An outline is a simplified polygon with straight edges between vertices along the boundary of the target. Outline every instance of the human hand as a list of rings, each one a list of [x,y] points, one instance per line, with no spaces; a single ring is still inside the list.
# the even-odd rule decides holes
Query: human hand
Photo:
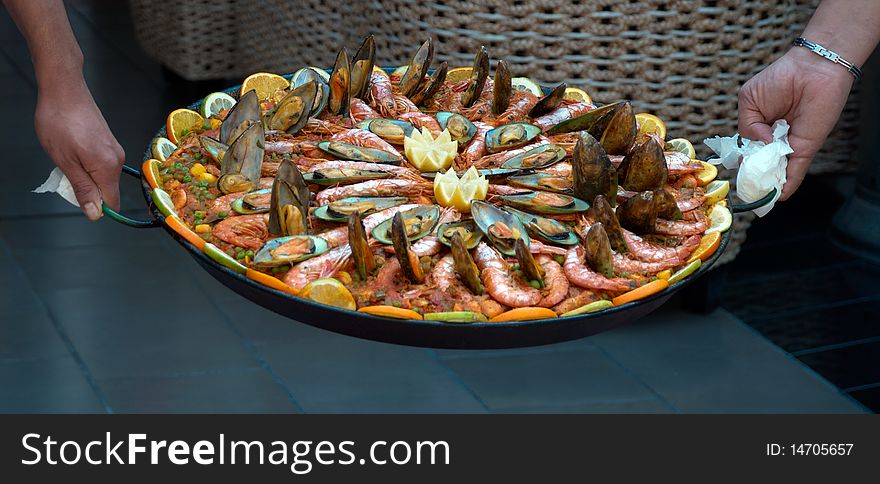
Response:
[[[50,157],[69,179],[81,208],[86,216],[93,221],[102,216],[101,201],[118,211],[120,200],[118,181],[125,156],[124,151],[113,135],[87,87],[83,81],[40,88],[35,118],[35,126],[39,140]]]
[[[739,134],[745,138],[767,142],[772,141],[772,124],[779,119],[786,119],[790,126],[788,140],[794,152],[788,157],[787,178],[780,200],[786,200],[796,191],[805,176],[813,158],[824,142],[836,123],[842,111],[853,83],[853,76],[843,67],[832,63],[803,48],[794,48],[743,85],[739,94]]]

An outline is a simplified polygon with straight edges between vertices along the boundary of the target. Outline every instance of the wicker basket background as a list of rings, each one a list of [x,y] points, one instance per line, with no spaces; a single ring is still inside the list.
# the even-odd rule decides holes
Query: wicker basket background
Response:
[[[570,0],[563,2],[540,0],[365,0],[350,2],[263,0],[130,0],[139,38],[147,52],[186,79],[242,77],[256,71],[290,72],[304,65],[330,66],[341,45],[353,51],[367,33],[376,35],[378,64],[403,65],[426,36],[435,40],[435,56],[453,66],[469,65],[479,46],[485,45],[494,59],[506,58],[514,74],[547,83],[565,82],[586,89],[597,101],[632,100],[636,110],[655,113],[667,122],[670,136],[688,138],[696,143],[716,134],[729,135],[736,131],[738,87],[784,52],[802,29],[818,0],[714,0]],[[811,167],[813,173],[854,170],[858,136],[857,131],[858,111],[854,94],[828,142]],[[734,236],[722,261],[730,261],[737,253],[754,214],[737,215]],[[701,155],[709,154],[699,142]]]

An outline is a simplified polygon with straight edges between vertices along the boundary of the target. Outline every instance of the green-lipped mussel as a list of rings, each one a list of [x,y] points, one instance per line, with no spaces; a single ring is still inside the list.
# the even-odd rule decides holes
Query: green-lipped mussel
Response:
[[[357,213],[361,216],[365,216],[385,209],[404,204],[409,200],[405,197],[349,197],[334,201],[328,204],[315,208],[313,214],[316,218],[327,221],[336,222],[343,222],[353,214]]]
[[[299,131],[307,122],[313,107],[318,88],[316,79],[313,79],[291,90],[275,106],[267,115],[267,128],[293,134]]]
[[[411,224],[407,223],[407,220],[401,212],[397,212],[390,221],[390,238],[395,251],[395,255],[400,263],[401,270],[406,278],[413,283],[422,283],[425,279],[425,274],[419,262],[419,257],[411,250],[409,234],[412,228]]]
[[[563,100],[567,86],[564,82],[560,84],[536,103],[528,113],[529,116],[535,118],[549,113],[556,109]]]
[[[343,47],[337,55],[333,71],[331,73],[329,81],[329,91],[328,108],[331,113],[346,117],[349,113],[350,105],[351,71],[349,59],[346,49]]]
[[[463,236],[461,232],[455,232],[449,241],[454,263],[454,268],[460,279],[469,290],[475,294],[480,295],[484,293],[484,289],[480,275],[480,271],[469,251],[472,247],[468,247],[467,239]]]
[[[645,191],[628,199],[617,208],[617,217],[621,226],[630,230],[638,234],[648,234],[654,232],[658,214],[658,210],[654,197],[654,192],[650,191]]]
[[[536,170],[546,168],[560,161],[565,158],[566,152],[564,148],[556,144],[543,144],[523,153],[514,156],[505,161],[500,168],[523,170]]]
[[[412,124],[406,121],[378,118],[371,118],[358,123],[358,128],[369,131],[392,144],[399,145],[403,145],[405,137],[410,135],[415,128]]]
[[[460,234],[465,248],[469,250],[476,247],[483,237],[483,233],[479,228],[474,220],[469,219],[458,221],[445,223],[440,225],[437,230],[437,235],[440,242],[447,246],[452,246],[452,239],[455,234]]]
[[[199,138],[200,144],[202,148],[207,154],[210,159],[218,164],[222,165],[222,161],[223,157],[228,150],[229,146],[215,139],[200,134]]]
[[[435,116],[441,128],[448,130],[452,139],[458,142],[461,147],[473,138],[477,131],[476,126],[464,116],[458,113],[446,112],[438,112]]]
[[[286,236],[295,235],[309,235],[308,210],[311,194],[297,166],[291,160],[283,160],[280,165],[271,190],[271,196],[268,229],[270,234]]]
[[[403,221],[406,235],[409,241],[416,241],[430,234],[437,225],[440,215],[440,207],[436,205],[422,205],[417,207],[398,213]],[[393,243],[391,232],[392,219],[388,219],[376,226],[372,231],[372,237],[381,243],[388,245]]]
[[[544,268],[536,262],[530,250],[529,246],[524,239],[516,239],[514,246],[515,256],[519,264],[520,268],[527,280],[533,281],[537,281],[542,289],[545,285],[544,282],[545,272]]]
[[[222,159],[221,168],[221,175],[217,183],[218,189],[225,194],[252,191],[258,187],[264,153],[265,135],[261,123],[253,123],[232,143]]]
[[[616,199],[618,180],[617,172],[606,153],[598,141],[588,132],[584,131],[579,134],[572,157],[572,187],[574,195],[584,200],[592,200],[599,195],[603,196],[614,206]]]
[[[368,35],[351,60],[351,76],[350,93],[351,97],[363,99],[368,91],[375,58],[375,41],[373,35]]]
[[[551,244],[569,246],[578,244],[578,239],[576,234],[566,225],[554,219],[549,218],[519,210],[513,207],[505,207],[504,210],[509,212],[519,218],[528,233],[535,238]]]
[[[320,237],[305,235],[295,235],[271,239],[254,255],[253,264],[259,268],[270,268],[288,264],[294,264],[327,252],[329,248],[327,241]]]
[[[473,201],[471,208],[471,214],[476,224],[496,249],[506,256],[515,257],[515,243],[517,239],[524,239],[525,243],[530,244],[526,229],[518,218],[510,213],[483,201]]]
[[[385,163],[398,164],[402,162],[403,158],[396,154],[382,150],[371,148],[362,147],[338,141],[323,141],[318,143],[318,148],[341,159],[355,161],[361,161],[379,163]]]
[[[470,81],[467,88],[461,98],[462,105],[466,108],[473,106],[482,93],[489,73],[489,59],[488,52],[484,46],[481,46],[476,55],[472,67]]]
[[[586,202],[578,198],[566,194],[540,191],[535,191],[506,195],[502,195],[498,196],[498,200],[505,205],[510,205],[531,212],[546,214],[562,214],[583,212],[589,209],[590,205]]]
[[[602,195],[597,195],[594,199],[590,211],[591,218],[602,224],[612,247],[619,253],[628,253],[630,250],[626,242],[618,219],[612,207],[606,198]]]
[[[599,141],[606,152],[613,155],[622,155],[627,153],[635,141],[637,130],[635,118],[632,107],[629,102],[622,101],[600,107],[570,119],[561,122],[547,131],[548,135],[579,131],[587,131]]]
[[[512,77],[506,62],[502,59],[497,62],[493,84],[492,114],[497,116],[503,113],[508,109],[512,91]]]
[[[231,205],[232,209],[237,213],[245,215],[261,213],[265,213],[270,210],[271,200],[271,189],[261,189],[246,194],[234,200]]]
[[[307,183],[312,183],[324,186],[342,185],[351,184],[374,179],[382,179],[391,177],[394,174],[384,171],[377,171],[356,169],[340,168],[324,168],[302,174]]]
[[[568,178],[540,172],[526,174],[507,177],[508,184],[515,187],[520,187],[531,191],[538,190],[569,194],[572,193],[572,181]]]
[[[486,132],[486,149],[489,153],[493,153],[521,147],[526,145],[541,134],[541,128],[536,125],[520,122],[503,125]]]
[[[423,84],[425,86],[423,89],[419,90],[410,97],[411,101],[418,106],[420,106],[427,100],[432,98],[439,90],[445,81],[448,70],[448,63],[444,60],[434,72]]]
[[[310,117],[315,117],[322,113],[328,103],[329,97],[329,86],[325,80],[312,67],[307,67],[299,70],[292,76],[291,83],[291,90],[311,81],[315,82],[317,88],[313,106],[310,112]]]
[[[597,222],[590,227],[585,235],[584,240],[586,263],[595,271],[603,275],[607,278],[613,277],[613,263],[611,247],[609,238],[601,222]]]
[[[620,173],[621,186],[627,190],[634,191],[642,191],[659,189],[666,183],[668,176],[668,171],[665,156],[661,145],[654,137],[648,136],[643,139],[641,143],[637,144],[625,157],[618,169]]]
[[[255,90],[251,90],[241,96],[239,100],[231,109],[222,123],[220,130],[220,137],[219,141],[226,145],[230,145],[253,124],[261,122],[261,110],[258,96]]]
[[[348,239],[357,273],[364,280],[373,273],[376,267],[376,260],[369,246],[367,235],[360,214],[356,211],[350,215],[348,222]]]
[[[405,96],[410,96],[415,93],[425,77],[429,69],[433,59],[433,42],[429,37],[417,50],[410,61],[406,70],[401,77],[399,84],[400,93]]]

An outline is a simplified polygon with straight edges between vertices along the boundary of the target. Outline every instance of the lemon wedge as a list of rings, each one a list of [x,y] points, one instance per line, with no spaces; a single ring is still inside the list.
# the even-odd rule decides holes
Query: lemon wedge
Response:
[[[686,155],[691,159],[696,158],[696,152],[694,147],[690,141],[684,138],[676,138],[670,140],[666,142],[665,147],[665,151],[669,151],[678,152],[682,153]]]
[[[434,178],[434,194],[439,204],[445,207],[453,207],[462,212],[470,212],[472,201],[477,200],[485,200],[488,190],[488,180],[473,167],[470,167],[466,173],[459,178],[453,169],[438,175]]]
[[[705,187],[706,198],[704,203],[711,205],[724,200],[729,192],[730,188],[730,182],[726,180],[714,180]]]
[[[421,131],[413,130],[410,136],[404,137],[404,151],[409,162],[422,172],[438,172],[449,168],[458,152],[458,145],[457,141],[452,140],[449,132],[445,129],[435,139],[428,129],[423,127]]]
[[[724,206],[716,204],[712,206],[708,214],[710,226],[705,233],[706,235],[716,232],[725,232],[731,227],[732,221],[732,215],[729,209]]]

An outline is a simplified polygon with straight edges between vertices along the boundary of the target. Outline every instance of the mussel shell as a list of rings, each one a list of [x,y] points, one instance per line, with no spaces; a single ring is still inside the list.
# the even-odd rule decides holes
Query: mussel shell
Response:
[[[279,266],[286,264],[293,264],[323,254],[329,250],[329,246],[326,240],[320,237],[305,235],[296,235],[276,238],[269,240],[254,256],[253,262],[256,268],[269,268]],[[303,241],[304,252],[288,253],[284,250],[287,243],[296,241]]]
[[[436,226],[439,220],[440,214],[440,207],[436,205],[422,205],[399,213],[406,227],[414,227],[406,234],[409,241],[416,241],[430,234]],[[382,222],[372,230],[372,237],[383,244],[392,244],[391,228],[393,217]]]
[[[343,47],[338,53],[333,70],[330,76],[329,85],[329,92],[328,107],[331,113],[343,116],[347,116],[350,108],[349,99],[350,101],[351,73],[349,59],[346,49]]]
[[[300,130],[307,122],[317,94],[317,81],[313,79],[291,90],[271,111],[268,116],[267,127],[274,130],[284,131],[290,134],[294,134]]]
[[[437,112],[436,118],[441,127],[449,132],[452,140],[455,140],[461,146],[470,141],[476,133],[477,129],[470,120],[461,114],[449,112]]]
[[[549,93],[539,100],[528,113],[529,117],[535,118],[549,113],[556,109],[563,100],[567,86],[565,83],[561,83]]]
[[[429,69],[433,59],[433,42],[429,37],[419,48],[415,53],[409,63],[405,73],[401,77],[399,84],[400,93],[405,96],[410,96],[415,93]]]
[[[270,213],[268,228],[270,234],[279,234],[284,236],[293,235],[308,235],[308,208],[311,195],[301,173],[296,165],[291,160],[283,160],[279,167],[272,187]],[[291,208],[300,214],[291,213]]]
[[[471,209],[471,214],[478,227],[484,233],[495,248],[505,255],[511,257],[515,256],[515,239],[524,239],[527,246],[529,242],[526,229],[518,218],[512,214],[483,201],[473,201]],[[505,229],[511,232],[508,236],[499,237],[498,227],[493,227],[497,223],[502,224],[501,229]]]
[[[512,207],[505,207],[504,210],[509,212],[520,219],[528,233],[532,236],[551,244],[569,246],[578,244],[578,237],[568,226],[556,220],[538,215],[525,212]]]
[[[598,141],[586,131],[582,131],[575,146],[572,158],[572,187],[574,195],[585,200],[593,200],[597,195],[602,195],[613,204],[616,200],[618,177],[614,167],[606,153]]]
[[[227,145],[232,143],[252,124],[260,122],[261,116],[261,110],[258,96],[255,90],[250,90],[244,94],[228,113],[226,117],[221,124],[219,141]]]
[[[363,98],[369,87],[371,76],[373,69],[376,49],[373,35],[368,35],[351,60],[351,73],[350,96],[354,98]]]
[[[612,207],[606,198],[601,195],[599,195],[594,198],[591,209],[592,218],[603,224],[606,233],[611,245],[617,252],[622,254],[630,251],[623,235],[620,223]]]
[[[391,207],[402,205],[409,200],[405,197],[348,197],[331,202],[330,204],[317,207],[312,213],[316,218],[327,221],[336,222],[343,222],[347,219],[354,213],[359,213],[362,217]]]
[[[199,139],[202,148],[206,153],[210,159],[219,164],[222,164],[223,157],[228,150],[229,146],[215,139],[200,134]]]
[[[547,131],[547,135],[552,135],[578,131],[583,131],[592,129],[604,116],[617,109],[620,103],[614,103],[598,107],[580,115],[560,122]]]
[[[470,82],[466,90],[461,97],[462,104],[465,108],[473,106],[482,93],[489,73],[489,59],[488,52],[484,46],[481,46],[479,50],[475,56],[472,68]]]
[[[390,236],[395,251],[395,255],[400,263],[401,270],[406,278],[413,283],[420,283],[424,281],[425,275],[422,269],[418,258],[411,249],[409,239],[407,233],[407,226],[404,216],[398,211],[391,219]]]
[[[462,234],[462,240],[465,248],[468,250],[475,248],[483,238],[483,233],[479,228],[474,220],[468,219],[459,221],[445,223],[440,225],[437,230],[437,236],[441,243],[447,246],[452,246],[452,236],[456,233]]]
[[[506,180],[510,186],[520,187],[530,190],[528,191],[538,190],[570,194],[572,191],[572,181],[568,178],[540,172],[511,176]]]
[[[622,203],[617,210],[617,217],[620,222],[620,225],[638,234],[648,234],[654,232],[658,211],[654,198],[654,193],[651,191],[644,191]]]
[[[249,191],[258,187],[264,153],[265,135],[261,123],[254,123],[241,134],[229,147],[222,159],[221,168],[221,176],[218,182],[218,187],[224,194],[239,191]]]
[[[317,144],[318,148],[343,160],[398,164],[403,161],[402,157],[396,154],[378,149],[362,147],[338,141],[322,141]]]
[[[460,233],[456,233],[449,242],[454,261],[454,268],[460,279],[469,290],[473,293],[479,295],[484,293],[484,288],[480,276],[480,271],[473,259],[469,251],[470,248]]]
[[[621,165],[621,186],[627,190],[634,191],[642,191],[660,189],[666,183],[668,176],[668,170],[664,153],[658,141],[652,137],[648,137],[644,141],[633,148],[625,157]]]
[[[443,61],[430,78],[422,84],[427,86],[423,89],[410,96],[411,101],[418,106],[422,105],[426,101],[432,98],[439,90],[445,81],[448,70],[448,65],[447,61]]]
[[[335,168],[326,168],[304,173],[303,178],[308,183],[312,183],[324,186],[352,184],[374,179],[382,179],[391,177],[394,174],[383,171],[374,171],[357,169]]]
[[[569,195],[558,193],[539,191],[535,191],[506,195],[501,195],[497,198],[502,204],[509,205],[531,212],[547,214],[560,214],[584,212],[589,209],[590,205],[586,202],[578,198]]]
[[[491,107],[493,115],[498,116],[508,109],[512,91],[512,77],[506,62],[503,60],[499,60],[496,67],[494,79],[492,104]]]
[[[603,117],[595,128],[597,132],[600,128],[602,133],[594,132],[591,129],[591,134],[598,137],[599,140],[606,152],[613,155],[622,155],[627,153],[633,145],[637,134],[637,127],[632,105],[628,102],[623,102],[619,107]]]
[[[271,189],[261,189],[246,194],[234,200],[231,205],[232,209],[237,213],[245,215],[261,213],[265,213],[270,210],[271,198]]]
[[[514,156],[504,162],[500,168],[524,170],[538,169],[542,169],[552,165],[565,158],[566,154],[566,150],[561,146],[552,143],[538,146],[526,152]]]
[[[613,277],[613,260],[609,238],[601,222],[597,222],[590,227],[585,235],[584,246],[585,244],[586,263],[595,271],[603,275],[607,278]]]
[[[348,226],[348,239],[356,269],[361,278],[365,280],[374,270],[376,266],[376,261],[370,249],[366,232],[360,214],[356,212],[350,216]]]
[[[654,197],[658,212],[658,217],[670,220],[677,220],[682,219],[683,215],[677,204],[676,200],[672,194],[663,188],[654,191]]]
[[[516,240],[514,249],[516,258],[520,265],[520,269],[528,280],[537,280],[543,288],[544,284],[545,271],[543,267],[536,262],[528,246],[523,239]]]
[[[312,68],[309,67],[301,69],[294,74],[291,80],[291,89],[294,89],[310,81],[316,82],[316,93],[312,109],[310,111],[310,117],[316,117],[322,112],[328,103],[329,95],[329,86],[322,76]]]
[[[410,135],[415,128],[412,124],[406,121],[381,118],[371,118],[358,123],[358,128],[370,131],[391,144],[403,145],[405,137]]]
[[[532,124],[524,123],[510,123],[498,127],[491,130],[486,133],[486,148],[489,153],[494,153],[506,150],[518,148],[524,146],[530,142],[541,133],[541,128]]]

